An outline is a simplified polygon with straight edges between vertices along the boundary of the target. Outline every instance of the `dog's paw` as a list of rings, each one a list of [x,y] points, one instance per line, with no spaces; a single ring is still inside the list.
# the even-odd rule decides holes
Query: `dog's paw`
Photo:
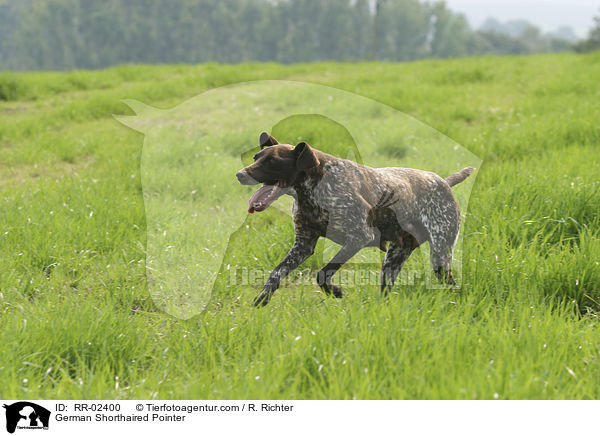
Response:
[[[331,292],[334,297],[338,298],[342,298],[343,296],[343,291],[341,287],[335,285],[331,285]]]
[[[253,301],[253,305],[256,307],[262,307],[266,306],[269,302],[272,294],[271,292],[265,290],[258,294]]]
[[[445,284],[449,287],[453,287],[457,284],[453,277],[451,272],[450,271],[446,271],[440,268],[434,271],[434,272],[438,280]]]
[[[343,291],[341,287],[331,284],[326,284],[321,286],[322,290],[328,295],[332,295],[337,298],[342,298],[343,296]]]

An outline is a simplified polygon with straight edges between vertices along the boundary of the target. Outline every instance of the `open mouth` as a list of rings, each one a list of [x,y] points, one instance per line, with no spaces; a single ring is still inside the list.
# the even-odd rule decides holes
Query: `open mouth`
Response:
[[[265,184],[254,193],[250,199],[248,211],[249,213],[260,212],[268,208],[273,202],[287,191],[287,188],[284,188],[284,183],[282,179],[273,184]]]

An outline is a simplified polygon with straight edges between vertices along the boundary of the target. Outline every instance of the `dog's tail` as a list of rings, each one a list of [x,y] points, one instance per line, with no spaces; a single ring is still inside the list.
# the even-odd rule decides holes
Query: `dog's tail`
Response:
[[[445,179],[447,183],[448,183],[450,187],[454,186],[460,183],[466,179],[467,177],[471,175],[475,168],[471,167],[465,167],[460,171],[449,176]]]

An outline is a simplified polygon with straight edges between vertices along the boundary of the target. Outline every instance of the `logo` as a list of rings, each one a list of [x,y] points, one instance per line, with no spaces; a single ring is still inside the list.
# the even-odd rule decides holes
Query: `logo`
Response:
[[[2,405],[6,410],[6,428],[9,433],[14,433],[16,429],[48,429],[51,412],[43,407],[31,402],[22,401],[7,405]]]
[[[145,134],[140,161],[140,172],[146,220],[146,266],[147,288],[157,307],[178,318],[188,319],[202,312],[213,296],[221,298],[248,286],[260,288],[270,275],[262,273],[266,266],[258,256],[274,256],[267,261],[271,268],[277,264],[274,253],[277,249],[282,257],[289,248],[283,240],[283,234],[290,235],[290,217],[293,212],[293,195],[269,196],[269,210],[260,218],[248,213],[249,197],[255,200],[267,197],[267,191],[255,191],[239,185],[236,174],[240,169],[252,163],[253,157],[260,150],[258,138],[263,130],[285,143],[294,144],[306,141],[312,147],[328,154],[375,168],[413,168],[433,172],[445,177],[467,166],[480,167],[481,159],[440,132],[389,106],[371,99],[339,89],[305,82],[263,80],[235,84],[209,90],[170,109],[163,110],[132,100],[124,101],[136,114],[114,116],[123,124]],[[367,230],[376,228],[375,222],[400,216],[398,198],[388,197],[372,200],[381,214],[370,212],[362,202],[354,209],[341,196],[330,204],[328,196],[318,200],[319,207],[335,218],[327,221],[338,225],[326,228],[327,235],[316,245],[312,265],[326,266],[341,248],[335,242],[341,229],[346,229],[343,217],[348,216],[354,224],[359,223]],[[452,262],[453,279],[459,286],[462,281],[462,238],[464,233],[461,228],[456,241],[451,234],[445,238],[446,243],[432,259],[428,244],[422,244],[413,254],[406,270],[410,277],[422,277],[424,285],[431,288],[437,286],[432,266],[448,262],[449,243],[455,246]],[[348,259],[346,269],[360,270],[381,278],[382,250],[375,246],[366,248]],[[475,178],[470,177],[453,191],[462,213],[467,214],[468,201]],[[236,284],[238,270],[250,271],[249,285]],[[310,273],[310,283],[315,284],[314,273]],[[278,235],[265,235],[272,228]]]

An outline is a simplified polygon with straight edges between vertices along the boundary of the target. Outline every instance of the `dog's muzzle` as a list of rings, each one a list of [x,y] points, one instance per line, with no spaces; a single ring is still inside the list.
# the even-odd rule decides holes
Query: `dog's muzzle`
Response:
[[[259,183],[244,170],[240,170],[236,175],[237,178],[240,184],[245,185],[254,185]]]

